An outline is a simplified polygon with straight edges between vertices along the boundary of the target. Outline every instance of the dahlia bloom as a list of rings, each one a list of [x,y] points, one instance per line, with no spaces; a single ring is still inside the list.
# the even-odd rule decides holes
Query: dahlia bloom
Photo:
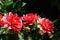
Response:
[[[5,14],[3,18],[3,19],[5,23],[4,27],[6,27],[15,31],[20,31],[22,27],[22,19],[21,21],[20,16],[19,18],[17,14],[14,14],[13,16],[12,12],[9,12],[9,14]]]
[[[23,15],[22,20],[24,21],[23,24],[23,25],[27,26],[25,25],[32,25],[39,17],[37,14],[29,13],[25,15]]]
[[[4,21],[2,19],[3,17],[0,13],[0,26],[4,26]]]
[[[40,19],[36,22],[38,22],[38,27],[40,28],[40,32],[42,36],[44,33],[52,34],[51,33],[53,30],[53,24],[50,22],[51,21],[45,18],[41,18],[43,19]]]

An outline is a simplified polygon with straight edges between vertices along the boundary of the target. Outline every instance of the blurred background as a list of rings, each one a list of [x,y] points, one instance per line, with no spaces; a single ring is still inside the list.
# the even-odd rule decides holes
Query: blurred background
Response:
[[[26,12],[31,12],[41,14],[45,15],[46,17],[52,19],[56,19],[60,18],[60,1],[58,0],[24,0],[26,1],[22,0],[27,3],[26,8],[27,6]]]
[[[31,12],[39,14],[48,18],[52,20],[57,19],[59,19],[60,17],[60,0],[0,0],[0,12],[4,13],[12,11],[12,12],[16,12],[20,15],[25,14]],[[25,2],[26,3],[22,8],[22,4]]]

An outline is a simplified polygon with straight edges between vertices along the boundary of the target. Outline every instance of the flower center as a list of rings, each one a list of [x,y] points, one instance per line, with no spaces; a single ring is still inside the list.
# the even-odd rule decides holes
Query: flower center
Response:
[[[13,22],[16,22],[16,20],[13,20]]]

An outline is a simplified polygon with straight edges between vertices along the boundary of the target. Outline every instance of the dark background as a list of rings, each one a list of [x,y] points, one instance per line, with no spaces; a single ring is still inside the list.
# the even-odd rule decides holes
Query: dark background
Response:
[[[26,13],[31,12],[39,14],[43,14],[44,15],[51,20],[59,19],[60,17],[60,9],[58,8],[60,8],[59,4],[60,6],[59,0],[24,0],[26,1],[22,0],[27,3],[26,8],[27,6]]]

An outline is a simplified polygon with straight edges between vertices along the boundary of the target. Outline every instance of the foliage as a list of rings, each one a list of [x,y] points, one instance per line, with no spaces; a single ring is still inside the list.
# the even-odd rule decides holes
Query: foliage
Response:
[[[17,1],[11,0],[0,0],[0,12],[5,13],[12,11],[13,12],[24,13],[25,11],[24,10],[24,6],[27,4],[24,2],[21,1],[23,0],[15,0]]]

